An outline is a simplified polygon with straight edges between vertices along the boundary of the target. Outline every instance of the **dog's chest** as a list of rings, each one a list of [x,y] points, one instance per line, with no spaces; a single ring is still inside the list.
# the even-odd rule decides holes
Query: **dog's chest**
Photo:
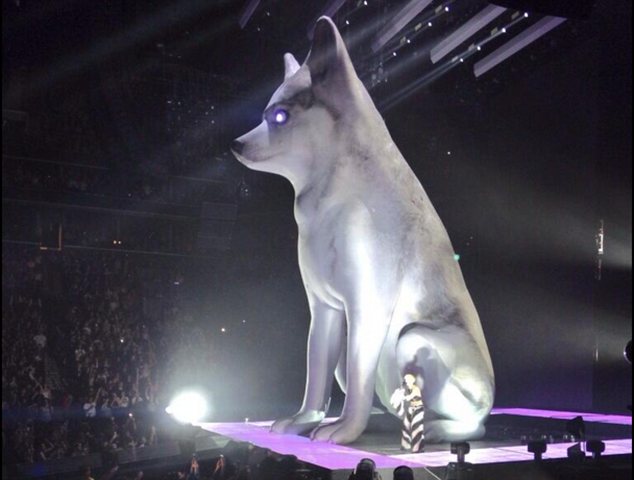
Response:
[[[337,296],[338,277],[345,268],[342,264],[345,260],[339,249],[339,243],[338,236],[342,230],[340,223],[340,217],[332,212],[328,214],[313,212],[314,216],[304,217],[298,223],[298,259],[302,275],[306,288],[326,301],[334,301]]]
[[[336,272],[336,268],[339,257],[336,246],[336,234],[328,223],[317,223],[308,228],[300,228],[298,239],[298,248],[299,260],[302,271],[316,280],[323,281],[327,281],[332,280]]]

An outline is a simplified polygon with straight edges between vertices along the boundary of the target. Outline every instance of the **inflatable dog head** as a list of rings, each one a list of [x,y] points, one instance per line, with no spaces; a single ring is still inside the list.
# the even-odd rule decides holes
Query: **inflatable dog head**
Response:
[[[316,25],[312,47],[304,63],[301,67],[291,53],[284,54],[285,73],[283,82],[273,95],[263,113],[261,124],[232,143],[232,150],[236,157],[249,168],[279,174],[289,178],[296,188],[307,182],[306,177],[317,174],[331,162],[341,157],[342,153],[338,147],[342,142],[332,141],[341,135],[348,135],[347,147],[351,146],[350,137],[357,138],[362,131],[365,140],[373,138],[372,129],[383,132],[385,127],[370,97],[355,71],[340,33],[330,18],[321,16]]]

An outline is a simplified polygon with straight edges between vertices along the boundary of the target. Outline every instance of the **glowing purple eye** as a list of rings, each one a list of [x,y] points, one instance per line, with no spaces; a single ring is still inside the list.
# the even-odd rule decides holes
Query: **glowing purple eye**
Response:
[[[288,111],[285,110],[280,108],[281,109],[276,109],[273,114],[273,119],[275,124],[281,125],[285,124],[288,121],[289,115]]]

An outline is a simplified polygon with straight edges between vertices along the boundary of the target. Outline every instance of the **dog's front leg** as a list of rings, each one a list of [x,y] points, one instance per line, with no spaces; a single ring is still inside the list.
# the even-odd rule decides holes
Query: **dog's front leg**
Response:
[[[376,302],[369,300],[365,302],[357,302],[350,308],[345,309],[348,321],[347,358],[347,392],[341,416],[331,424],[316,428],[311,434],[312,439],[344,444],[356,440],[366,428],[371,410],[375,386],[377,365],[381,351],[389,327],[389,313]]]
[[[311,321],[308,344],[307,367],[307,375],[304,399],[301,409],[291,417],[277,420],[270,429],[275,432],[299,434],[309,431],[315,427],[325,418],[327,405],[329,402],[334,372],[343,344],[345,325],[344,313],[321,302],[309,294],[308,296],[311,310]]]

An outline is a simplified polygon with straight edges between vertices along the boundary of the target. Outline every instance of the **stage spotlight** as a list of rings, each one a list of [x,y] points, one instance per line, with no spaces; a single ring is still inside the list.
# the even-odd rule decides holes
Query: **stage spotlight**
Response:
[[[533,440],[528,442],[527,448],[529,452],[534,454],[534,461],[542,461],[542,454],[546,452],[547,448],[546,441],[542,440]]]
[[[467,442],[452,442],[450,445],[451,453],[457,455],[458,463],[464,463],[465,459],[465,455],[470,452],[470,444]]]
[[[193,423],[202,420],[208,411],[208,406],[204,397],[200,394],[196,392],[183,392],[177,396],[171,401],[169,406],[164,410],[177,420],[184,423]]]
[[[626,345],[623,353],[626,360],[631,364],[632,362],[632,340],[630,340]]]
[[[593,460],[598,460],[601,456],[601,455],[605,450],[605,443],[600,440],[588,440],[586,443],[586,450],[592,453]]]
[[[474,471],[473,466],[470,462],[465,462],[465,455],[469,453],[470,449],[470,444],[466,442],[452,442],[450,445],[451,453],[458,455],[457,462],[452,462],[448,463],[445,474],[445,480],[472,480],[474,477]]]

